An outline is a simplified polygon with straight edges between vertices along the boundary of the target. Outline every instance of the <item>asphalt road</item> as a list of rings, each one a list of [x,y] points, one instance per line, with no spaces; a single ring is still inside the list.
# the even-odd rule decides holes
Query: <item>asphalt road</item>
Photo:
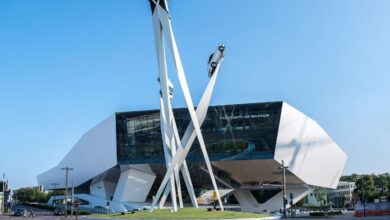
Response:
[[[20,205],[15,205],[12,210],[16,210],[18,208],[24,208],[29,212],[32,209],[35,215],[34,217],[28,217],[29,213],[27,215],[27,217],[15,216],[11,216],[7,214],[0,215],[0,220],[7,219],[11,219],[16,220],[21,219],[25,219],[44,220],[58,220],[63,218],[63,216],[55,216],[53,215],[53,211],[46,210],[32,207]]]
[[[374,219],[390,219],[390,216],[378,216],[360,217],[349,216],[341,215],[337,215],[339,216],[327,217],[322,218],[318,217],[314,217],[302,218],[301,217],[297,218],[293,218],[291,219],[306,220],[317,220],[324,219],[322,220],[339,219],[346,220],[353,219],[357,220],[358,219],[365,220]]]

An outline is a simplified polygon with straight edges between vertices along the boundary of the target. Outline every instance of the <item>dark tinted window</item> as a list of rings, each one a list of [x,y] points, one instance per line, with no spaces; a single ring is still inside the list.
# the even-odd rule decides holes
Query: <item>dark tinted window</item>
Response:
[[[282,102],[275,102],[271,103],[265,103],[234,105],[211,106],[208,110],[206,118],[201,127],[206,146],[211,160],[240,160],[272,158],[274,153],[282,104]],[[163,148],[161,138],[160,117],[158,109],[151,111],[118,113],[116,116],[117,122],[117,143],[118,163],[123,164],[156,163],[165,163]],[[175,109],[174,113],[181,138],[189,123],[190,119],[187,109]],[[197,139],[196,139],[187,157],[188,161],[202,161],[203,157]]]

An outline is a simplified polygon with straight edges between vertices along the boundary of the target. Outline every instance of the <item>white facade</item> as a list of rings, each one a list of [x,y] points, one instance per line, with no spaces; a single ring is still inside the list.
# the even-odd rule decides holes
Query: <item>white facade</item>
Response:
[[[347,156],[317,123],[313,120],[288,104],[284,102],[283,104],[275,153],[275,158],[280,164],[283,159],[289,171],[290,171],[305,183],[309,185],[318,186],[328,188],[336,188],[343,171],[346,162]]]
[[[115,113],[102,122],[83,135],[70,151],[58,165],[39,175],[37,177],[39,185],[43,185],[44,189],[52,189],[53,187],[52,183],[58,183],[57,188],[65,188],[65,171],[60,169],[67,166],[72,168],[75,170],[69,172],[69,176],[75,186],[78,186],[99,175],[105,171],[117,165],[116,148],[116,134]],[[71,182],[69,180],[69,187]]]
[[[280,167],[283,159],[286,166],[288,166],[287,186],[286,195],[293,193],[294,197],[293,202],[296,203],[311,192],[313,186],[329,188],[336,188],[343,171],[347,159],[346,155],[337,145],[315,121],[283,101],[282,111],[280,120],[274,159]],[[240,189],[233,192],[239,202],[243,211],[256,212],[267,212],[278,211],[282,206],[283,196],[282,191],[264,203],[258,203],[250,191],[246,189]],[[271,182],[276,181],[281,179],[281,175],[275,175],[271,173],[264,172],[261,178],[267,179]],[[265,161],[258,165],[274,170],[278,168]]]
[[[332,201],[333,205],[337,207],[343,207],[348,204],[351,204],[352,198],[352,194],[356,186],[354,182],[346,182],[342,181],[344,182],[339,182],[339,183],[336,189],[332,189],[328,191],[328,200],[331,201]]]
[[[73,183],[75,188],[82,187],[83,184],[88,184],[90,194],[76,194],[76,197],[87,201],[90,203],[87,207],[104,207],[116,212],[126,211],[128,206],[133,207],[131,202],[144,202],[149,191],[155,179],[155,175],[147,165],[133,166],[122,166],[117,169],[116,134],[116,124],[115,113],[84,134],[71,150],[59,164],[53,168],[37,176],[39,185],[43,185],[45,189],[54,189],[54,183],[58,184],[55,188],[65,188],[65,171],[61,170],[62,167],[70,167],[75,170],[69,171],[69,175],[68,188]],[[51,205],[53,198],[49,202]]]
[[[4,207],[3,203],[4,197],[3,199],[4,195],[3,192],[0,192],[0,213],[3,212],[3,207]]]
[[[119,179],[114,196],[114,201],[125,202],[144,202],[153,183],[156,176],[151,172],[147,172],[131,168],[122,172]]]

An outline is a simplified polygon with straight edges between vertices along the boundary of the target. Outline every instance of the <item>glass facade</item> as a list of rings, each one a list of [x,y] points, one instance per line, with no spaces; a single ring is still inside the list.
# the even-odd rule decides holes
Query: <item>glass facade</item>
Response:
[[[211,161],[230,160],[240,160],[269,159],[273,158],[276,142],[279,123],[282,105],[282,102],[272,102],[268,103],[261,103],[230,105],[212,106],[209,107],[206,118],[201,127],[202,132]],[[150,111],[143,111],[118,113],[116,115],[117,151],[118,164],[140,164],[165,163],[162,143],[160,123],[160,115],[159,110],[152,110]],[[185,130],[189,123],[190,119],[187,109],[174,109],[174,113],[180,136],[184,134]],[[197,139],[196,139],[186,159],[188,162],[198,162],[204,160]]]

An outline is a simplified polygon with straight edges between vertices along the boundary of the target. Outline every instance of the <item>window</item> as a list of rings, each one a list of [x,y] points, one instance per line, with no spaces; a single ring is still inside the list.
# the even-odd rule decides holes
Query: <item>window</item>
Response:
[[[266,103],[235,105],[213,106],[209,107],[207,115],[201,127],[202,132],[209,155],[211,160],[220,160],[230,158],[234,155],[235,160],[244,160],[268,158],[272,158],[274,153],[276,142],[282,104],[282,102],[273,102],[271,103]],[[117,140],[117,159],[120,164],[159,163],[165,163],[161,134],[160,121],[160,113],[157,109],[150,111],[146,111],[119,113],[116,116]],[[187,109],[174,109],[174,113],[180,137],[182,137],[190,121],[190,117]],[[196,139],[188,155],[187,160],[192,161],[204,161],[198,141]]]

